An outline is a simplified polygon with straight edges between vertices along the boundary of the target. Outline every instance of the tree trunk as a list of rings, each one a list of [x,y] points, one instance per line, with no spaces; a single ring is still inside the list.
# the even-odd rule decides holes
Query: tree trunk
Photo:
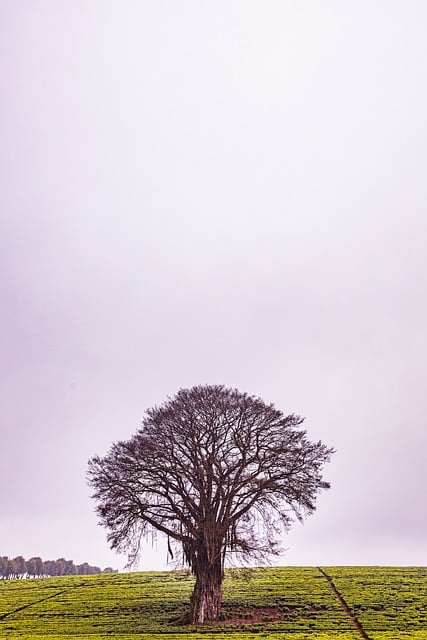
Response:
[[[196,577],[196,581],[193,593],[191,599],[191,622],[194,624],[201,624],[205,621],[218,619],[221,612],[222,596],[222,587],[223,571],[221,559],[219,559],[213,566],[206,562],[202,562],[200,556],[197,565],[194,569]]]

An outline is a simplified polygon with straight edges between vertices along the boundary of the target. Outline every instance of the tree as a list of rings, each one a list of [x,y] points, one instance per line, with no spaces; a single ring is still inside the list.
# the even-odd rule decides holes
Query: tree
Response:
[[[162,405],[148,410],[140,428],[130,440],[115,442],[105,457],[94,456],[89,462],[88,481],[93,489],[100,521],[107,529],[111,548],[128,552],[129,565],[137,561],[141,540],[148,535],[159,532],[167,536],[169,552],[173,558],[172,547],[179,548],[195,576],[195,587],[191,598],[190,619],[195,624],[218,618],[221,610],[222,585],[225,557],[232,554],[246,558],[265,559],[280,552],[277,541],[281,533],[288,530],[295,517],[299,520],[314,511],[317,492],[330,486],[322,478],[322,468],[334,451],[320,442],[310,442],[301,426],[304,419],[294,414],[285,415],[271,404],[266,404],[259,398],[222,386],[197,386],[190,389],[182,389]]]
[[[64,574],[67,575],[75,575],[76,573],[76,569],[73,561],[71,560],[67,560],[65,565],[65,569]]]
[[[42,559],[40,558],[42,557],[36,557],[34,558],[35,562],[36,570],[36,575],[40,577],[43,575],[44,569],[44,564]]]
[[[27,572],[27,564],[25,560],[22,555],[16,557],[12,560],[14,568],[15,577],[18,578],[23,578],[26,576]]]
[[[0,575],[2,579],[6,579],[8,576],[8,572],[9,558],[6,556],[0,556]]]
[[[57,576],[61,576],[65,575],[65,571],[67,562],[65,558],[60,558],[56,560],[55,565],[55,575]]]

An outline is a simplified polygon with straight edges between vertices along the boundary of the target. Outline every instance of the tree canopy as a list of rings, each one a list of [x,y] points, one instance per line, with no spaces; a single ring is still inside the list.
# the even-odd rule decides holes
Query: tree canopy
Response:
[[[103,573],[115,573],[116,571],[109,566],[103,570],[96,566],[91,566],[87,562],[76,565],[73,561],[62,558],[44,561],[39,557],[33,557],[27,560],[22,556],[11,558],[7,556],[0,556],[0,579],[18,579],[70,575],[87,575]]]
[[[259,398],[219,385],[182,389],[162,405],[148,410],[139,429],[129,440],[115,443],[105,457],[95,456],[89,461],[88,480],[93,489],[100,521],[107,529],[111,547],[128,553],[130,564],[137,559],[142,539],[151,533],[160,532],[167,536],[170,553],[178,548],[196,576],[196,582],[191,602],[191,622],[198,623],[218,617],[221,609],[221,590],[225,559],[229,556],[264,559],[280,551],[278,542],[282,533],[288,530],[295,518],[300,520],[314,511],[317,494],[330,486],[322,477],[322,468],[334,451],[321,442],[311,443],[302,427],[303,418],[293,414],[287,415]]]

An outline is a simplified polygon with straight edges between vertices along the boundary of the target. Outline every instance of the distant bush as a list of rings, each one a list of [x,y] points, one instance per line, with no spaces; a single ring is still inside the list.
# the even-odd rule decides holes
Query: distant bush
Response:
[[[73,575],[88,575],[104,573],[117,573],[117,570],[108,567],[103,570],[96,566],[92,566],[85,562],[85,563],[76,566],[73,561],[62,558],[44,561],[39,557],[33,557],[26,561],[21,555],[11,559],[6,556],[0,556],[0,579],[16,579],[46,577]]]

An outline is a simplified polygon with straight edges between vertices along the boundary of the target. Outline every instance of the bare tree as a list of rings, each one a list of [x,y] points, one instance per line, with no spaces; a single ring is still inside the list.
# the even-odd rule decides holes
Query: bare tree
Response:
[[[334,451],[320,442],[310,442],[301,426],[303,419],[293,414],[285,416],[281,411],[257,398],[222,386],[198,386],[181,390],[161,406],[148,410],[140,428],[130,440],[115,443],[105,457],[96,456],[89,461],[88,480],[93,489],[101,524],[107,527],[110,547],[128,553],[130,565],[137,560],[141,539],[153,532],[160,532],[167,536],[170,554],[175,543],[197,579],[191,600],[190,618],[193,623],[216,619],[221,612],[222,586],[225,559],[228,554],[240,554],[245,558],[266,558],[279,552],[277,540],[282,532],[288,530],[295,517],[299,520],[314,511],[317,492],[330,486],[322,478],[322,466]]]

